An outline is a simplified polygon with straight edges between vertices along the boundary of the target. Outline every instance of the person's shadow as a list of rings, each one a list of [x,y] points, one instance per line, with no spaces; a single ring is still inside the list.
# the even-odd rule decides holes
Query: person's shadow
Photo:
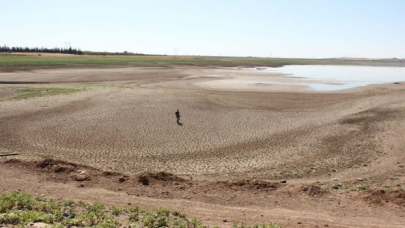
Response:
[[[183,124],[179,122],[177,123],[179,126],[183,126]]]

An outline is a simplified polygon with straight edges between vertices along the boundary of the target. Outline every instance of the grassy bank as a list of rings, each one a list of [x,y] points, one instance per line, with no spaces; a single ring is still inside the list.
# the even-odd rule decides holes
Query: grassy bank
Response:
[[[29,98],[40,97],[57,95],[66,94],[70,94],[72,93],[86,90],[86,87],[73,86],[61,87],[34,87],[26,86],[20,87],[10,86],[2,87],[2,90],[6,90],[9,92],[7,96],[0,96],[0,101],[5,100],[13,99],[14,100],[28,99]]]
[[[13,192],[11,193],[3,193],[0,198],[0,224],[13,225],[19,227],[25,227],[31,223],[40,222],[48,224],[52,227],[69,227],[73,226],[80,227],[97,227],[112,228],[125,226],[128,227],[169,227],[191,228],[207,227],[195,218],[189,219],[186,214],[175,210],[165,209],[146,209],[135,206],[127,207],[106,206],[102,203],[96,202],[90,204],[83,201],[76,201],[71,200],[57,201],[38,196],[34,197],[23,192]],[[252,227],[273,228],[281,227],[274,224],[260,224]],[[238,228],[244,228],[251,227],[241,223],[235,223],[233,227]]]
[[[404,64],[401,62],[374,61],[351,61],[332,59],[297,59],[275,58],[248,58],[214,57],[184,56],[104,56],[82,55],[78,56],[74,55],[50,54],[39,54],[35,55],[19,54],[0,54],[0,71],[8,71],[53,68],[88,67],[117,67],[121,66],[142,67],[165,67],[178,65],[183,66],[212,66],[235,67],[243,66],[245,67],[258,66],[279,67],[285,65],[311,65],[315,64],[330,65],[393,65]]]
[[[47,87],[43,88],[25,87],[18,87],[17,89],[19,93],[11,98],[14,99],[24,99],[36,97],[49,96],[63,94],[68,94],[85,90],[85,88],[79,88],[59,87]]]

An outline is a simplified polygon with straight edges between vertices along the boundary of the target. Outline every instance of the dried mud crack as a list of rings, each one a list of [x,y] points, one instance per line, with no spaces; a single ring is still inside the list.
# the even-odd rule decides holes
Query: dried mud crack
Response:
[[[402,227],[404,223],[405,149],[405,84],[375,85],[338,92],[310,92],[299,87],[272,86],[234,86],[230,81],[250,77],[258,81],[262,78],[283,81],[283,76],[261,71],[244,71],[232,68],[173,67],[169,68],[60,69],[0,73],[0,82],[16,82],[17,84],[0,84],[0,153],[19,153],[18,158],[0,157],[0,188],[2,192],[25,191],[34,195],[44,194],[56,199],[67,198],[104,202],[111,205],[124,206],[128,204],[149,207],[164,207],[183,211],[211,226],[231,227],[234,221],[244,221],[249,224],[256,224],[263,221],[272,222],[288,227],[364,227]],[[50,93],[42,82],[48,82],[56,89],[69,88],[73,93]],[[40,90],[40,95],[16,98],[19,94]],[[180,109],[182,125],[177,125],[174,111]]]

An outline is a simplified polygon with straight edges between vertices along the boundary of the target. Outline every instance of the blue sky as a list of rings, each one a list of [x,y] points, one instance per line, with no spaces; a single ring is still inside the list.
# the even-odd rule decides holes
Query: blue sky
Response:
[[[0,45],[31,47],[64,47],[67,41],[72,47],[95,51],[125,51],[150,54],[174,54],[176,48],[179,55],[205,55],[320,58],[335,57],[404,58],[405,50],[405,0],[257,0],[235,0],[229,1],[221,0],[131,0],[116,0],[112,1],[98,0],[0,0]]]

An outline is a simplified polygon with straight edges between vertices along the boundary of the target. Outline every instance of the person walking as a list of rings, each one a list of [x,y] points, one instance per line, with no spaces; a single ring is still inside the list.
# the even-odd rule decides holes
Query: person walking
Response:
[[[180,113],[178,109],[175,113],[177,121],[177,124],[180,125],[180,116],[181,118]]]

